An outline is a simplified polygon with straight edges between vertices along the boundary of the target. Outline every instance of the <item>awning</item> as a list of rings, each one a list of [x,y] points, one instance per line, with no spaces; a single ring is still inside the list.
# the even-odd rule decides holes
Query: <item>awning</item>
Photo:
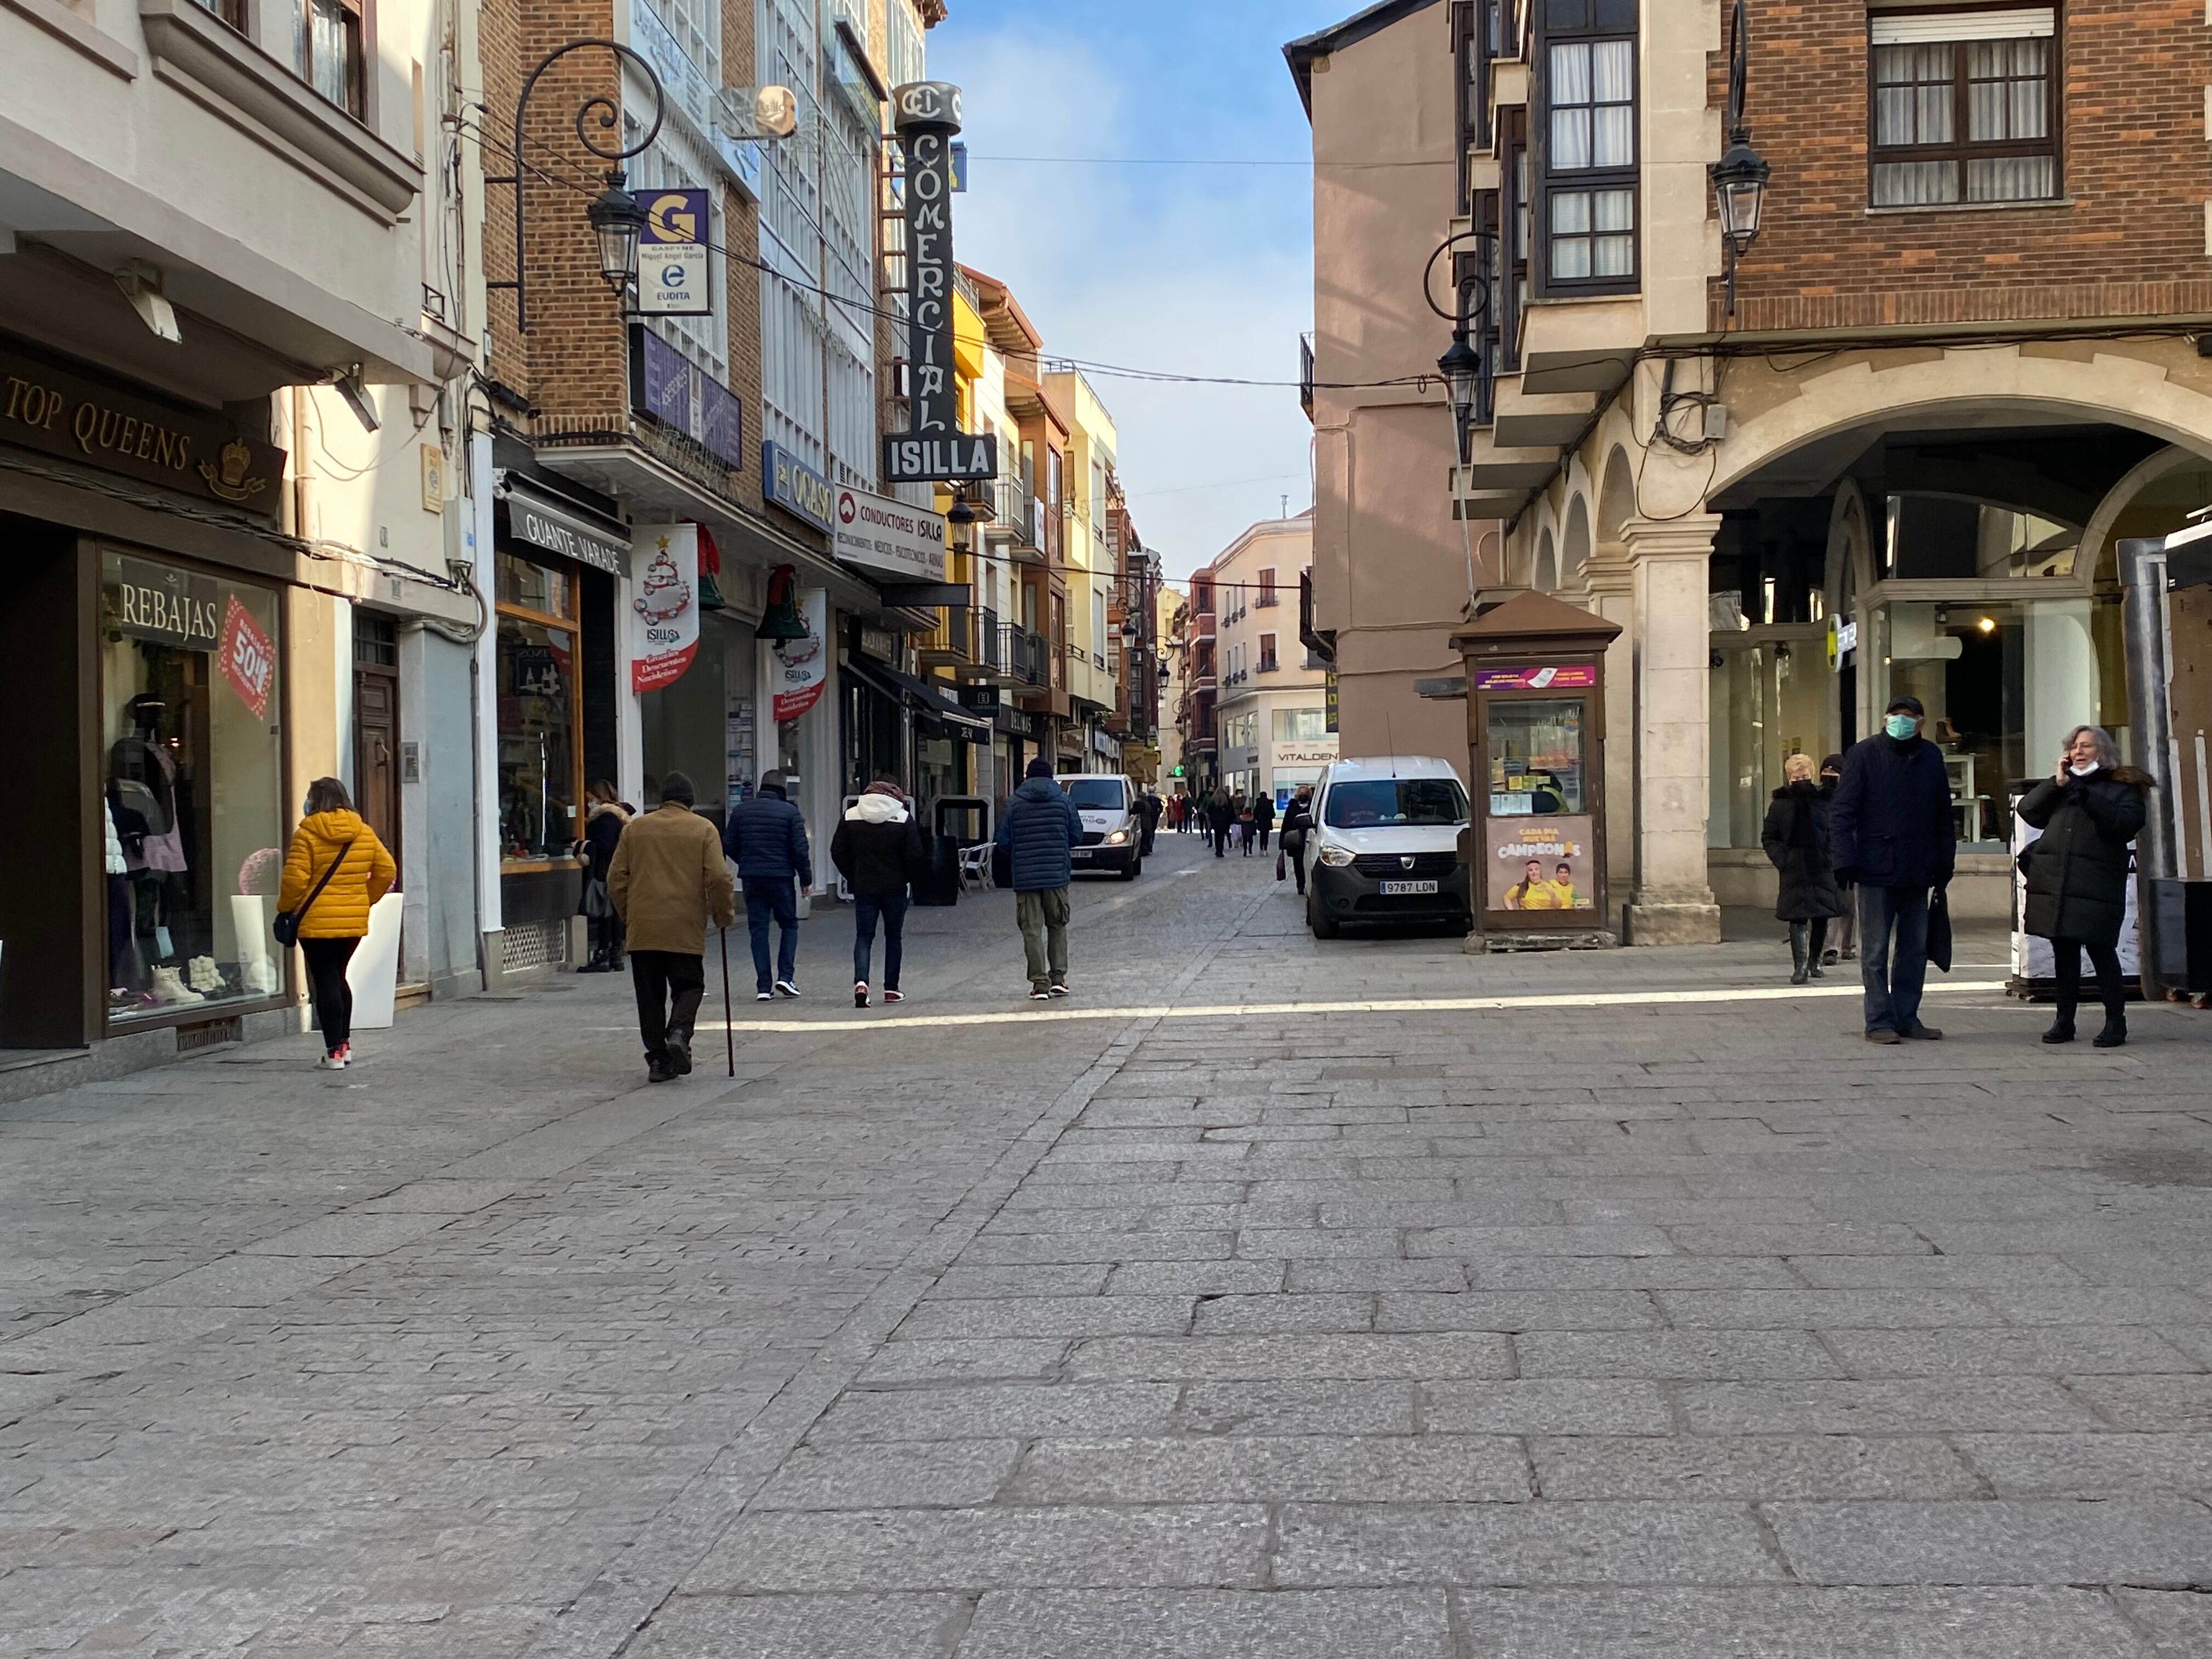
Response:
[[[988,732],[992,729],[992,721],[960,708],[953,699],[927,683],[870,659],[854,654],[843,665],[849,672],[872,683],[885,694],[902,700],[929,717],[971,730]]]

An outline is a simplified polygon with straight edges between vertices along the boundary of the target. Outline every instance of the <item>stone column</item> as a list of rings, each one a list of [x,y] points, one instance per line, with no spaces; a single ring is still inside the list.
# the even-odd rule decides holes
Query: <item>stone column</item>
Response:
[[[1631,517],[1622,529],[1631,570],[1635,696],[1634,742],[1636,824],[1635,881],[1626,915],[1627,942],[1639,945],[1719,942],[1720,911],[1709,884],[1706,841],[1710,764],[1708,564],[1719,515],[1694,514],[1662,522]]]
[[[1633,889],[1636,866],[1636,757],[1638,750],[1633,574],[1626,543],[1599,541],[1585,567],[1589,610],[1622,629],[1606,654],[1604,795],[1607,890],[1609,905],[1619,907]],[[1608,925],[1619,915],[1616,908],[1608,918]]]

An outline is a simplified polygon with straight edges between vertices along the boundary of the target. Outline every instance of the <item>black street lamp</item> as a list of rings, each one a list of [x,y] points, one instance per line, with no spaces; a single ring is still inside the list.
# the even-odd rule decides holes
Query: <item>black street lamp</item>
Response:
[[[525,113],[539,81],[551,65],[571,52],[600,48],[613,53],[618,67],[635,65],[653,93],[653,118],[637,142],[619,149],[603,148],[586,130],[586,117],[594,117],[600,131],[617,129],[622,116],[615,97],[598,93],[584,100],[574,112],[574,125],[579,143],[592,155],[616,165],[605,175],[606,188],[586,209],[586,219],[598,240],[601,275],[618,296],[625,295],[636,281],[641,235],[647,216],[626,186],[626,175],[618,164],[644,151],[654,142],[665,118],[664,87],[648,62],[633,49],[610,40],[592,38],[569,41],[550,52],[529,71],[518,100],[513,130],[513,174],[484,179],[486,185],[510,185],[515,190],[514,279],[486,282],[487,289],[509,289],[515,292],[518,331],[528,332],[526,264],[526,177],[530,170],[524,162]]]
[[[1437,362],[1448,394],[1454,421],[1456,460],[1466,463],[1469,434],[1480,413],[1485,361],[1471,343],[1473,330],[1487,312],[1490,298],[1487,277],[1497,239],[1492,232],[1470,229],[1452,234],[1432,252],[1423,276],[1424,297],[1432,311],[1452,324],[1451,343]],[[1478,268],[1484,274],[1471,283],[1454,282],[1454,307],[1449,311],[1436,303],[1432,277],[1437,261],[1463,243],[1476,244]]]
[[[1747,27],[1744,0],[1736,0],[1733,9],[1728,116],[1728,147],[1720,161],[1709,168],[1724,243],[1727,316],[1735,315],[1735,266],[1759,234],[1765,191],[1771,173],[1770,166],[1750,147],[1751,134],[1743,117],[1747,76]]]
[[[974,540],[974,527],[978,517],[967,499],[965,484],[956,483],[951,503],[946,516],[950,528],[951,550],[957,554],[965,555],[972,550]]]

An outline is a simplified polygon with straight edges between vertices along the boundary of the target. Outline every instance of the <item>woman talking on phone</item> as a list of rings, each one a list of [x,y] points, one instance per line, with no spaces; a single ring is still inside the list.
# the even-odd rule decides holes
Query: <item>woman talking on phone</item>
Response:
[[[2102,727],[2085,725],[2073,729],[2051,776],[2022,799],[2018,816],[2042,833],[2020,856],[2026,879],[2025,931],[2052,944],[2057,981],[2057,1018],[2042,1041],[2055,1044],[2072,1042],[2080,991],[2081,955],[2085,949],[2095,968],[2106,1019],[2094,1046],[2112,1048],[2126,1041],[2125,990],[2116,950],[2123,926],[2130,863],[2129,847],[2146,823],[2150,777],[2136,769],[2120,766],[2114,740]]]

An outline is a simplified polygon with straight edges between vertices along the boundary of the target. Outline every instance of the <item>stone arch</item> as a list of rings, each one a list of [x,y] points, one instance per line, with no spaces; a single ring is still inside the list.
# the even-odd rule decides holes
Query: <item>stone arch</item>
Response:
[[[1570,503],[1561,541],[1558,575],[1560,585],[1571,582],[1581,576],[1593,549],[1586,495],[1577,492]]]
[[[1540,533],[1532,573],[1532,586],[1540,592],[1550,593],[1559,586],[1559,575],[1553,535],[1550,526],[1546,526]]]
[[[2172,444],[2148,457],[2120,477],[2094,512],[2081,537],[2075,572],[2075,580],[2086,587],[2094,586],[2100,565],[2104,562],[2118,519],[2146,489],[2169,474],[2193,466],[2203,467],[2209,464],[2205,456],[2182,446]],[[2179,518],[2169,528],[2130,533],[2169,533],[2181,526]]]
[[[2067,420],[2130,427],[2203,455],[2212,456],[2212,397],[2172,380],[2162,364],[2114,353],[2097,353],[2089,362],[1983,349],[1879,366],[1862,358],[1793,382],[1794,395],[1740,421],[1717,451],[1701,494],[1708,500],[1723,495],[1779,458],[1803,446],[1856,427],[1881,428],[1910,416],[1917,426],[1955,410],[1961,425],[1979,423],[1993,415],[2056,416]]]
[[[1634,465],[1625,446],[1615,444],[1604,465],[1595,528],[1595,540],[1602,544],[1621,542],[1625,526],[1636,513]]]

